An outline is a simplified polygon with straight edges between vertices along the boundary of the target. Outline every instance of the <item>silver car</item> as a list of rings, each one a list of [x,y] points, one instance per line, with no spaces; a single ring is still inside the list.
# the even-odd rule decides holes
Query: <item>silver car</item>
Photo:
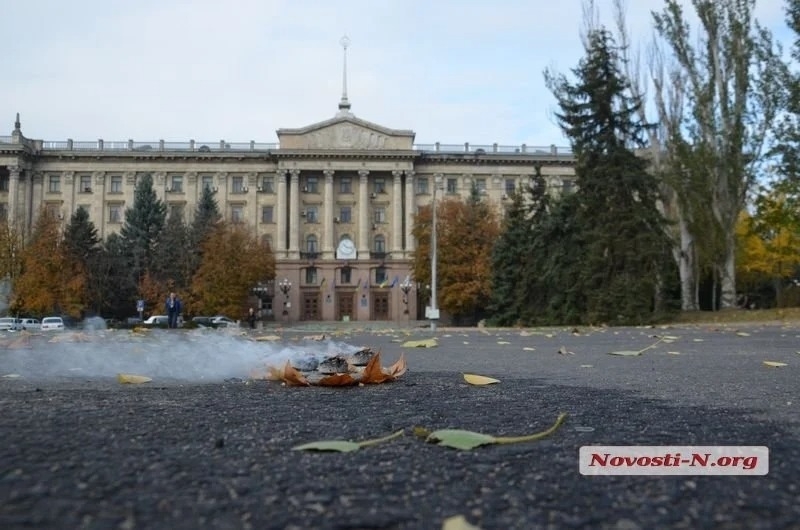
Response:
[[[20,329],[20,320],[16,318],[10,317],[2,317],[0,320],[0,331],[16,331]]]

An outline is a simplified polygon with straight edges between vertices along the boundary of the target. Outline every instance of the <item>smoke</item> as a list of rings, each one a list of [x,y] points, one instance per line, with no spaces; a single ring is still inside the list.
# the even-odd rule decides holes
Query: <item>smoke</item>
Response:
[[[121,372],[151,377],[154,381],[217,382],[232,378],[245,379],[254,375],[265,375],[269,366],[282,367],[288,361],[298,367],[319,362],[336,354],[351,354],[363,348],[336,341],[256,341],[237,330],[172,330],[152,329],[145,332],[134,332],[126,330],[106,330],[104,325],[95,322],[80,332],[7,333],[0,336],[0,376],[16,376],[38,380],[73,378],[88,379],[114,377]]]

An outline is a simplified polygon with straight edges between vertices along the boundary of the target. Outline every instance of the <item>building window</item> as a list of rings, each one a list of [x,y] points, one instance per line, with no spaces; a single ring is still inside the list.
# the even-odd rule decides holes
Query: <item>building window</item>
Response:
[[[374,207],[374,223],[386,223],[386,211],[385,207]]]
[[[60,204],[46,204],[45,208],[46,210],[47,216],[53,219],[60,219],[64,216],[61,215]]]
[[[311,234],[306,237],[306,251],[310,253],[314,253],[318,252],[318,241],[315,235]]]
[[[109,223],[121,223],[122,221],[123,214],[122,210],[123,206],[122,204],[109,204],[108,208],[109,216]]]
[[[172,177],[172,181],[170,191],[178,193],[183,193],[183,176],[177,175]]]
[[[318,223],[318,210],[316,206],[311,206],[306,208],[305,212],[306,214],[306,222],[311,223]]]
[[[416,194],[429,194],[429,189],[428,187],[429,183],[428,178],[422,177],[417,179],[417,187]]]
[[[0,192],[8,192],[9,190],[9,185],[10,177],[7,175],[0,175]]]
[[[239,204],[235,205],[231,205],[231,211],[230,209],[231,214],[230,218],[232,223],[236,224],[237,223],[244,223],[244,206]]]
[[[213,176],[209,175],[205,175],[201,177],[202,187],[203,189],[207,189],[212,190],[213,188]]]
[[[379,285],[384,284],[387,280],[387,272],[385,267],[379,267],[375,269],[375,284]]]
[[[264,245],[267,249],[267,250],[271,251],[273,246],[272,237],[271,235],[263,235],[261,238],[262,245]]]
[[[122,176],[116,175],[111,177],[110,188],[110,193],[122,193]]]
[[[319,182],[317,176],[307,176],[306,179],[306,184],[303,191],[307,193],[312,193],[316,194],[319,193]]]
[[[232,179],[232,185],[231,192],[237,194],[245,192],[244,181],[244,177],[240,176],[234,176]]]
[[[446,182],[446,192],[449,194],[456,194],[457,192],[457,179],[455,178],[448,178]]]
[[[570,193],[574,191],[574,181],[570,179],[565,179],[562,184],[563,188],[563,193],[566,194]]]
[[[6,221],[8,218],[8,207],[7,203],[0,203],[0,221]]]
[[[341,206],[340,209],[339,222],[344,223],[348,223],[352,222],[352,212],[350,206]]]
[[[92,189],[91,184],[91,175],[80,175],[80,187],[79,192],[86,193],[91,193]]]
[[[261,223],[273,223],[273,206],[269,205],[270,206],[262,206],[261,217]]]
[[[305,283],[313,285],[317,283],[317,268],[313,267],[305,268]]]
[[[374,179],[373,184],[375,193],[386,193],[386,188],[385,179],[381,177],[379,177]]]
[[[56,175],[50,175],[48,182],[48,192],[53,193],[60,193],[61,190],[60,185],[61,181],[60,176]]]
[[[505,194],[507,195],[511,195],[515,193],[516,185],[516,183],[514,179],[506,179],[505,182]]]
[[[484,178],[477,178],[475,182],[475,186],[478,192],[482,194],[486,192],[486,179]]]
[[[345,194],[352,194],[352,177],[341,177],[340,184],[340,193]]]
[[[275,193],[274,188],[274,177],[270,176],[263,176],[261,186],[261,191],[264,193],[271,193],[269,194]]]
[[[374,252],[381,253],[386,253],[385,237],[382,235],[378,235],[374,237]]]
[[[345,267],[340,270],[340,283],[343,284],[350,284],[352,280],[351,281],[352,273],[352,269],[349,267]]]
[[[168,203],[169,213],[169,218],[174,216],[178,218],[183,219],[184,211],[184,205],[180,203]]]

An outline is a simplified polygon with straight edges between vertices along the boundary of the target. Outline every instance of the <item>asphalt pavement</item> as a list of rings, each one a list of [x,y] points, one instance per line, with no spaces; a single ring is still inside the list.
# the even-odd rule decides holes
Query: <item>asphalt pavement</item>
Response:
[[[767,529],[800,528],[800,424],[798,382],[800,325],[775,323],[746,325],[534,330],[438,329],[435,347],[408,348],[406,341],[432,338],[423,328],[374,329],[354,325],[271,329],[247,336],[236,330],[198,336],[172,329],[136,339],[132,352],[125,353],[128,332],[103,332],[66,344],[44,336],[0,337],[0,524],[1,528],[440,529],[445,518],[459,514],[481,529],[587,528],[611,529],[700,528]],[[583,476],[578,471],[578,449],[586,445],[758,445],[771,450],[767,476]],[[296,388],[254,378],[244,368],[260,351],[344,346],[379,349],[385,366],[406,355],[408,372],[392,383],[343,388]],[[412,427],[465,429],[498,436],[517,436],[547,429],[562,412],[569,416],[559,430],[544,440],[460,451],[424,442],[413,435]],[[291,450],[300,443],[334,439],[360,441],[402,430],[403,437],[348,453],[317,453]],[[121,386],[113,376],[117,369],[136,370],[130,355],[152,382]],[[498,384],[477,387],[464,382],[464,372],[499,378]],[[640,352],[636,356],[609,355],[619,351]],[[215,365],[227,367],[215,377]]]

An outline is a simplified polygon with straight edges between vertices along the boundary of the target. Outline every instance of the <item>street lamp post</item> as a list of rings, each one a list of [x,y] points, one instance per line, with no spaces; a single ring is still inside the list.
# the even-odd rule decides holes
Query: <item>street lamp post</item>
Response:
[[[402,301],[405,306],[404,314],[409,315],[409,319],[410,321],[409,308],[409,296],[408,298],[409,293],[412,288],[412,285],[408,276],[404,280],[400,285],[400,289],[403,293],[403,297]]]
[[[432,201],[432,226],[431,249],[431,304],[428,316],[430,320],[430,330],[436,332],[436,323],[439,317],[439,311],[437,305],[437,262],[438,258],[437,253],[437,214],[436,201],[437,193],[442,181],[442,175],[437,173],[434,177],[434,181]]]
[[[286,277],[278,283],[279,290],[283,293],[284,297],[284,302],[283,315],[288,322],[288,313],[289,315],[288,307],[289,309],[288,295],[291,289],[292,284]]]

